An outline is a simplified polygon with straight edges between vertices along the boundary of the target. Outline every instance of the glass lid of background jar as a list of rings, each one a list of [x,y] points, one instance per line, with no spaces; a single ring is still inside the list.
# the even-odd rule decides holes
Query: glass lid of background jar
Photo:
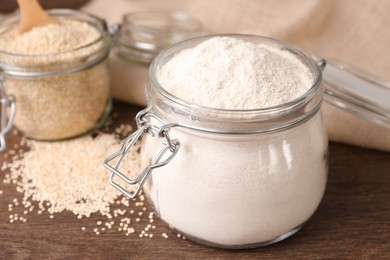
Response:
[[[113,27],[114,32],[117,38],[115,48],[115,53],[127,59],[135,60],[146,63],[150,63],[162,50],[176,43],[202,34],[203,30],[201,23],[197,20],[184,13],[173,11],[149,11],[145,12],[129,13],[123,16],[122,23]]]

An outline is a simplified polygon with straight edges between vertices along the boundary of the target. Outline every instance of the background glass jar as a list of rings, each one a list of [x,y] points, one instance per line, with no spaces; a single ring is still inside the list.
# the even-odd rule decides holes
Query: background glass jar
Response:
[[[156,73],[169,59],[182,50],[192,47],[213,36],[192,39],[169,49],[157,57],[150,67],[147,87],[148,107],[137,116],[138,130],[126,140],[122,149],[105,161],[106,165],[112,172],[110,180],[113,185],[130,197],[136,196],[144,182],[146,192],[160,217],[178,232],[197,242],[212,246],[228,248],[244,248],[261,246],[279,241],[295,233],[310,217],[319,205],[325,189],[327,176],[327,138],[320,111],[323,94],[322,77],[319,67],[314,60],[289,45],[263,37],[239,35],[228,35],[244,40],[268,45],[291,52],[298,59],[307,66],[314,80],[312,87],[302,96],[290,102],[272,108],[249,110],[230,110],[216,109],[194,105],[178,98],[164,90],[156,78]],[[143,144],[142,155],[146,168],[135,180],[130,180],[122,174],[118,167],[126,152],[141,135]],[[138,189],[132,194],[119,185],[116,176],[130,184],[139,184]],[[110,166],[110,161],[119,157],[115,167]]]
[[[8,53],[0,50],[0,69],[4,79],[2,87],[6,94],[15,98],[17,110],[15,114],[14,125],[28,137],[41,140],[58,140],[78,136],[101,125],[111,106],[109,86],[109,74],[107,63],[111,38],[105,22],[97,17],[77,11],[62,9],[48,11],[50,15],[58,19],[63,18],[80,21],[88,24],[97,30],[100,36],[92,42],[90,42],[83,46],[60,53],[43,55],[22,55],[15,53]],[[15,15],[1,24],[0,31],[0,37],[18,24],[19,17]]]
[[[110,59],[111,83],[113,96],[118,99],[142,106],[146,106],[145,91],[145,86],[149,66],[153,59],[164,49],[176,43],[201,34],[202,28],[200,22],[186,14],[179,12],[148,11],[150,12],[129,13],[123,16],[121,25],[116,27],[116,39]]]

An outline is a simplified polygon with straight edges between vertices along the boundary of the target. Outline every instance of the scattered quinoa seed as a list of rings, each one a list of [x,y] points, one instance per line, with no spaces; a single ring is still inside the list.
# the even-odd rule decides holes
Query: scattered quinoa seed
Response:
[[[101,160],[109,154],[119,149],[121,145],[114,135],[101,133],[96,137],[86,136],[76,139],[58,142],[40,142],[28,140],[29,151],[25,152],[22,158],[7,164],[10,174],[4,180],[11,182],[15,180],[18,191],[22,192],[24,196],[23,201],[31,200],[39,203],[38,215],[47,210],[52,214],[68,210],[72,211],[78,218],[88,217],[93,213],[99,213],[105,216],[109,215],[112,201],[118,201],[122,198],[120,192],[108,184],[108,174]],[[132,179],[140,167],[140,159],[136,155],[138,147],[134,147],[133,156],[123,161],[123,167],[127,169],[135,169],[128,173]],[[14,198],[13,203],[16,207],[19,203],[18,200]],[[132,190],[132,186],[126,186],[127,190]],[[119,214],[124,214],[126,210],[120,210]],[[68,189],[63,189],[64,185]]]
[[[155,213],[146,206],[145,198],[143,194],[135,199],[128,199],[107,183],[109,174],[102,164],[101,159],[120,148],[121,144],[116,134],[98,133],[95,137],[86,136],[66,141],[56,142],[40,142],[23,138],[21,142],[13,147],[23,149],[15,151],[18,157],[4,163],[0,168],[5,172],[3,182],[5,184],[15,184],[17,192],[22,193],[22,198],[11,198],[8,204],[9,215],[8,219],[9,223],[27,223],[27,216],[34,214],[47,216],[51,219],[55,218],[57,213],[68,211],[74,213],[76,218],[81,221],[92,216],[99,217],[94,227],[81,226],[81,231],[92,230],[97,236],[110,230],[120,233],[125,236],[135,236],[148,239],[156,236],[156,225],[151,224],[154,220]],[[130,152],[127,160],[123,160],[123,169],[128,169],[127,176],[134,178],[142,167],[137,155],[139,148],[138,143],[134,149],[134,153]],[[131,191],[133,187],[129,186],[125,188]],[[63,185],[67,187],[66,191],[62,190]],[[163,237],[167,239],[168,235],[164,233]],[[0,196],[5,192],[1,189]]]

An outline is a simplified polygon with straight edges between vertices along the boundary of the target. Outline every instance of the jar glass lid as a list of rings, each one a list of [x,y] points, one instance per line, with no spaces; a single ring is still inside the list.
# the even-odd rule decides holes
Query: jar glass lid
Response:
[[[203,32],[203,27],[199,21],[184,13],[173,11],[169,12],[157,11],[151,11],[149,12],[145,12],[131,13],[124,15],[119,33],[118,32],[117,49],[117,53],[126,58],[131,59],[135,59],[142,62],[150,62],[164,49],[174,44],[199,35]]]

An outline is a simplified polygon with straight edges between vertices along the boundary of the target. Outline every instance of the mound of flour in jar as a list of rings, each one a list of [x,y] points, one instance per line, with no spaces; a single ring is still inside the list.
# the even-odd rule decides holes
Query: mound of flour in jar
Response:
[[[291,53],[266,45],[258,44],[228,37],[216,37],[205,41],[193,48],[181,51],[165,64],[157,73],[157,77],[162,87],[175,96],[194,104],[221,109],[235,109],[244,110],[270,107],[282,104],[295,99],[304,94],[313,85],[313,79],[307,67]]]

